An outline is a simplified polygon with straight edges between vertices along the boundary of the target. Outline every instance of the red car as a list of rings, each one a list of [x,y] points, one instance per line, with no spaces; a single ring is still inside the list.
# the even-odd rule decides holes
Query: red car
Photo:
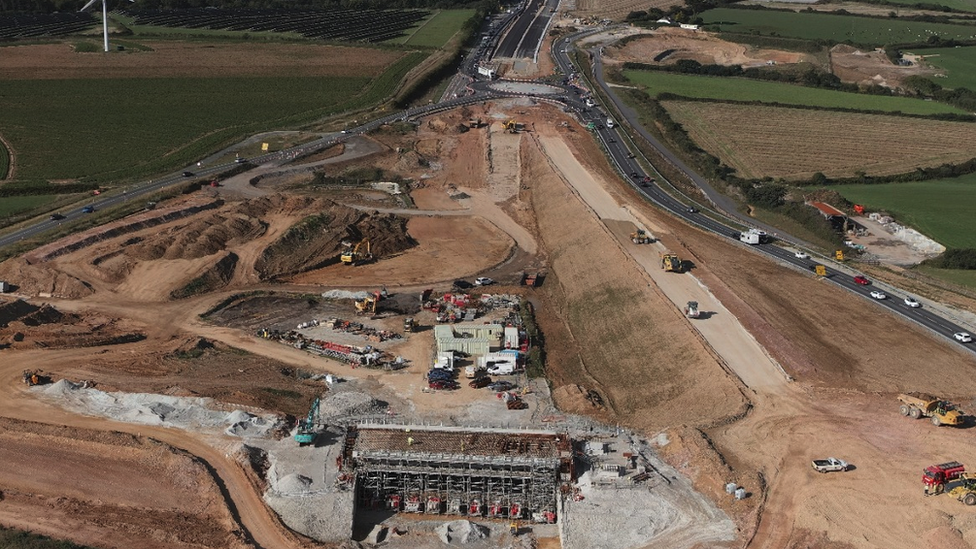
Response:
[[[469,383],[469,387],[474,388],[482,388],[487,386],[492,383],[491,377],[480,377],[475,379]]]
[[[859,275],[854,277],[854,282],[861,285],[869,285],[872,283],[867,278],[861,275]]]
[[[433,381],[428,384],[431,389],[442,390],[454,390],[459,387],[457,383],[453,381],[447,381],[440,380],[436,381]]]

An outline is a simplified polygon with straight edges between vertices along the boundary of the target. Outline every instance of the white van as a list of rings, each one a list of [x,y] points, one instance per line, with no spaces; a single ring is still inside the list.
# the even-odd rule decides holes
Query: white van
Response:
[[[507,362],[503,362],[490,365],[487,369],[488,374],[497,376],[498,375],[508,375],[513,374],[515,369],[513,363]]]

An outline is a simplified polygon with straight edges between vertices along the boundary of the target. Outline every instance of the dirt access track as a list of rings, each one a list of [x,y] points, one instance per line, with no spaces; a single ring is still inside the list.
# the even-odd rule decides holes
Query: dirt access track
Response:
[[[531,291],[548,349],[547,373],[560,408],[631,427],[656,440],[660,452],[736,521],[740,535],[731,547],[899,547],[976,545],[976,521],[970,509],[946,497],[922,498],[919,470],[932,463],[965,458],[971,451],[967,429],[938,428],[898,416],[894,393],[915,390],[941,394],[969,408],[976,390],[976,363],[971,356],[856,297],[752,253],[748,247],[698,231],[651,208],[610,168],[588,132],[555,108],[518,100],[489,105],[477,113],[490,124],[464,133],[456,129],[472,112],[445,113],[428,121],[414,134],[379,133],[373,137],[387,146],[384,151],[333,170],[359,165],[378,165],[426,184],[410,191],[418,208],[404,227],[415,243],[383,254],[375,263],[352,268],[304,263],[282,283],[264,283],[257,260],[324,205],[320,197],[275,195],[225,205],[162,225],[110,238],[34,265],[19,257],[0,265],[1,273],[69,277],[87,291],[58,298],[29,297],[34,306],[45,300],[63,314],[105,319],[145,339],[111,346],[49,348],[34,344],[58,325],[19,321],[0,362],[0,414],[6,471],[30,470],[37,452],[88,479],[69,495],[58,479],[41,473],[22,479],[0,476],[0,491],[16,495],[0,502],[0,521],[103,547],[154,546],[159,530],[176,540],[173,528],[150,511],[125,515],[136,526],[118,535],[111,525],[86,517],[77,528],[36,524],[38,506],[59,494],[85,509],[78,518],[102,506],[205,513],[212,529],[182,543],[208,548],[253,543],[265,547],[300,547],[313,545],[283,528],[233,454],[234,442],[226,438],[76,415],[35,398],[19,381],[23,368],[44,368],[59,377],[106,379],[123,390],[178,391],[180,369],[166,357],[201,337],[242,349],[268,364],[267,375],[282,368],[327,369],[300,351],[272,344],[239,330],[209,325],[196,316],[236,291],[262,288],[313,293],[328,288],[405,284],[444,289],[453,277],[548,266],[544,286]],[[154,503],[118,490],[112,470],[83,468],[86,455],[96,455],[99,441],[128,440],[122,465],[144,488],[159,492],[172,467],[189,467],[187,478],[218,490],[180,499],[182,484],[176,483]],[[239,259],[218,288],[176,300],[170,295],[232,253]],[[395,209],[385,198],[366,193],[329,209],[335,219],[359,219],[358,208]],[[856,470],[836,475],[815,475],[808,462],[830,454],[855,464]],[[666,248],[689,262],[691,273],[663,273],[656,257]],[[648,229],[660,242],[634,246],[628,236],[635,226]],[[734,503],[723,490],[729,480],[743,485],[753,496]],[[700,302],[705,317],[689,322],[679,310],[691,298]],[[531,131],[512,135],[500,130],[500,122],[515,117]],[[580,387],[605,394],[606,406],[598,409],[581,397]],[[468,245],[466,255],[445,245],[460,234]],[[153,365],[167,365],[166,380],[150,379]],[[329,236],[315,252],[332,258]],[[50,438],[69,440],[60,451]],[[382,230],[404,235],[390,223]],[[74,325],[104,324],[80,319]]]

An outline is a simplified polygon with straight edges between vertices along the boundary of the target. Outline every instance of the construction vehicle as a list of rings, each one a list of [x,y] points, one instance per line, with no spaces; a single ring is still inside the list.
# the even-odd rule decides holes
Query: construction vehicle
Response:
[[[313,403],[306,418],[299,420],[294,438],[300,446],[305,446],[311,444],[314,440],[317,433],[317,427],[320,403],[320,399],[316,398]]]
[[[946,425],[960,426],[964,421],[964,413],[949,402],[928,394],[918,393],[908,393],[898,395],[898,400],[902,403],[899,410],[902,415],[917,419],[924,417],[929,417],[935,426]]]
[[[630,238],[634,244],[647,244],[652,243],[654,239],[648,232],[643,229],[638,229],[637,231],[630,234]]]
[[[739,234],[738,237],[740,241],[748,244],[756,245],[767,242],[767,234],[763,231],[751,228],[748,230]]]
[[[926,494],[939,494],[945,491],[945,487],[948,482],[965,478],[965,469],[964,465],[957,461],[953,461],[940,464],[932,465],[924,469],[922,479]]]
[[[663,269],[667,272],[673,272],[682,273],[682,262],[677,255],[669,252],[661,252],[661,264]]]
[[[23,373],[23,382],[29,387],[48,384],[52,382],[52,378],[49,376],[44,374],[39,370],[25,370]]]
[[[367,295],[364,299],[360,300],[354,301],[355,308],[357,309],[357,313],[362,314],[367,314],[374,315],[377,311],[378,303],[382,298],[381,292],[375,290],[371,295]]]
[[[345,248],[340,257],[341,262],[346,265],[353,265],[371,260],[373,257],[370,246],[370,241],[364,238],[353,247],[351,243],[347,241],[342,242]]]
[[[472,118],[467,121],[467,127],[473,129],[481,128],[485,124],[481,118]]]
[[[976,505],[976,479],[962,478],[962,482],[960,485],[953,488],[948,492],[949,495],[969,506]]]
[[[700,318],[700,312],[698,306],[698,302],[694,301],[689,301],[684,309],[685,317],[692,318]]]
[[[415,323],[414,318],[410,317],[404,319],[404,332],[407,333],[413,332],[415,327]]]
[[[519,123],[513,119],[503,123],[503,127],[505,131],[509,132],[514,134],[524,130],[525,126],[521,123]]]

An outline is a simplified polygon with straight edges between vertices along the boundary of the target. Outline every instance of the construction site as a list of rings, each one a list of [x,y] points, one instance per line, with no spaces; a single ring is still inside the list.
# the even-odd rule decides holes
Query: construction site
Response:
[[[503,547],[551,549],[748,547],[825,549],[976,546],[976,497],[965,471],[976,391],[975,360],[971,354],[814,276],[754,253],[750,243],[704,232],[640,200],[634,182],[614,171],[588,129],[556,105],[512,97],[420,118],[408,131],[383,127],[328,150],[246,172],[0,263],[0,278],[13,285],[0,306],[0,524],[101,548],[295,547]],[[961,322],[976,323],[976,300],[918,283],[913,291]],[[356,185],[321,185],[368,169],[377,177]],[[896,276],[879,268],[871,275],[878,283]]]

